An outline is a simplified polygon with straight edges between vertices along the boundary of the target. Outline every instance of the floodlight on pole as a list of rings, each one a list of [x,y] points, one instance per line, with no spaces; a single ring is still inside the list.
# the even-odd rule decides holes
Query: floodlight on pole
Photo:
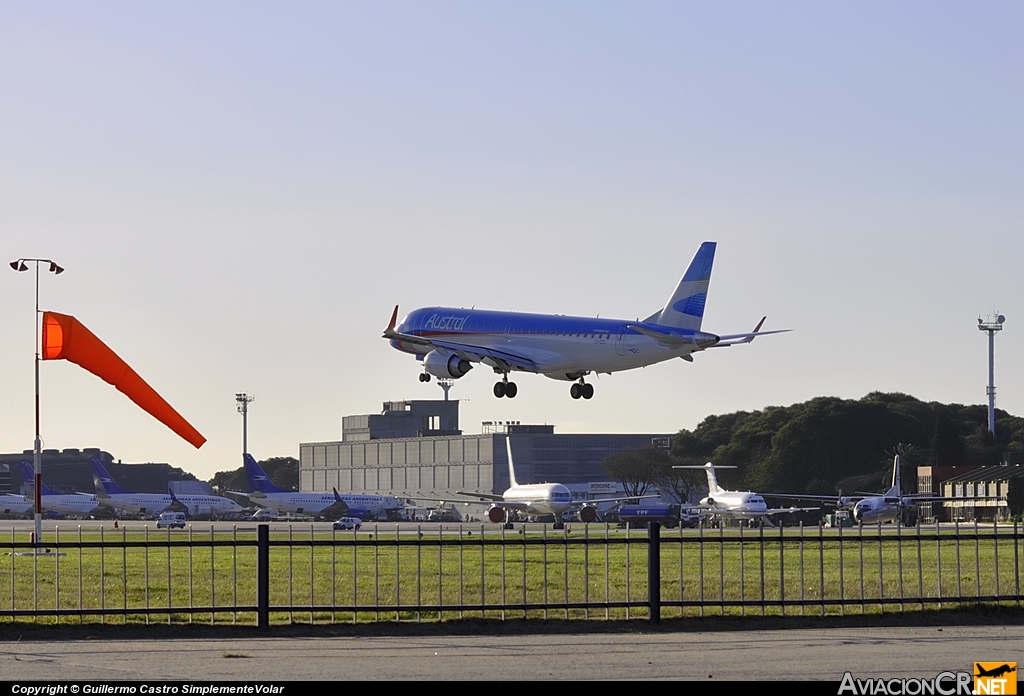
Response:
[[[995,437],[995,396],[994,373],[994,335],[1002,329],[1006,317],[997,313],[985,318],[978,317],[978,329],[988,333],[989,343],[988,359],[989,369],[989,380],[987,389],[988,401],[988,423],[990,433]]]
[[[35,263],[35,360],[34,364],[35,392],[35,414],[34,463],[34,509],[35,529],[33,541],[36,546],[40,546],[42,533],[41,524],[41,446],[40,423],[40,382],[39,369],[41,349],[41,337],[39,319],[39,264],[44,263],[48,264],[48,270],[56,275],[62,273],[65,269],[49,259],[31,258],[22,258],[10,263],[12,269],[19,272],[23,272],[29,270],[26,262]]]
[[[247,420],[248,404],[254,401],[255,398],[244,393],[236,393],[236,397],[237,411],[243,416],[243,455],[248,454],[247,443]]]

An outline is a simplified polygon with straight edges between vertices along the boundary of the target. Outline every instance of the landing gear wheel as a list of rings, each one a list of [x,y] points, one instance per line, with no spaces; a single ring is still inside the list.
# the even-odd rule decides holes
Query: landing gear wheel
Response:
[[[570,389],[570,394],[573,399],[580,399],[582,395],[582,389],[580,384],[574,383]]]
[[[506,394],[506,383],[502,382],[498,382],[494,384],[493,392],[496,398],[503,398]]]
[[[514,529],[514,524],[511,522],[505,522],[503,526],[504,528],[509,530]]]
[[[504,393],[507,398],[514,398],[517,394],[517,385],[513,382],[509,382],[504,384]]]
[[[556,521],[553,525],[553,529],[557,530],[561,530],[565,528],[564,522],[560,521]]]
[[[592,384],[586,383],[581,386],[581,394],[583,398],[588,400],[592,398],[594,394],[594,388]]]
[[[419,376],[419,381],[424,382],[429,382],[431,378],[430,374],[426,373],[421,373]]]

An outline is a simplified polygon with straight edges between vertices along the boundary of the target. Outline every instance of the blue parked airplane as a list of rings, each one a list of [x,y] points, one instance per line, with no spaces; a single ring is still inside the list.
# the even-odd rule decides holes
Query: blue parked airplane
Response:
[[[553,379],[575,382],[569,391],[573,399],[591,399],[595,388],[584,380],[589,373],[609,373],[642,367],[678,357],[692,363],[692,354],[710,348],[751,342],[756,336],[788,331],[759,331],[765,321],[763,317],[751,333],[720,336],[700,330],[716,247],[716,242],[706,242],[701,245],[665,307],[641,321],[430,307],[414,310],[397,326],[397,305],[383,336],[398,350],[415,355],[424,365],[420,380],[429,382],[431,375],[444,379],[457,379],[467,374],[476,362],[489,366],[503,378],[492,389],[496,397],[515,398],[518,386],[507,378],[512,371],[538,373]]]

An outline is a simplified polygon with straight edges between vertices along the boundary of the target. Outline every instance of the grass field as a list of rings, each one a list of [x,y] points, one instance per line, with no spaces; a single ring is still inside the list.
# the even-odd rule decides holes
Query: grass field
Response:
[[[270,601],[273,623],[394,620],[450,620],[465,617],[506,618],[646,618],[648,559],[647,532],[579,526],[571,531],[504,532],[493,527],[450,534],[383,531],[320,533],[298,527],[288,535],[272,534],[270,553]],[[740,530],[662,530],[660,590],[663,617],[753,613],[775,615],[866,613],[909,611],[983,601],[1019,602],[1021,539],[1004,526],[997,536],[991,526],[978,532],[964,527],[959,538],[952,531],[878,530],[808,530],[801,539],[795,529]],[[54,556],[17,556],[28,535],[0,538],[0,616],[39,622],[158,622],[255,623],[257,553],[254,534],[189,531],[131,532],[121,529],[112,534],[73,530],[43,537]],[[49,612],[44,618],[12,616],[25,611]],[[88,613],[103,608],[111,614]]]

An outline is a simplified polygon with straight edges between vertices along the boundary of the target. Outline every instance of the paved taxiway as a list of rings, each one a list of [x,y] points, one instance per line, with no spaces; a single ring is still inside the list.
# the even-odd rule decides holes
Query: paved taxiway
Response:
[[[378,679],[437,680],[467,679],[508,680],[541,679],[578,680],[692,679],[699,680],[840,680],[846,670],[858,678],[934,677],[941,671],[969,671],[974,661],[1020,661],[1024,654],[1024,626],[963,626],[790,628],[781,630],[684,631],[481,635],[329,636],[253,638],[247,631],[228,638],[179,637],[123,639],[110,630],[97,637],[68,640],[36,629],[28,639],[16,640],[18,628],[7,624],[2,633],[10,639],[0,641],[0,672],[5,680],[169,680],[194,682],[206,680],[304,680]]]

